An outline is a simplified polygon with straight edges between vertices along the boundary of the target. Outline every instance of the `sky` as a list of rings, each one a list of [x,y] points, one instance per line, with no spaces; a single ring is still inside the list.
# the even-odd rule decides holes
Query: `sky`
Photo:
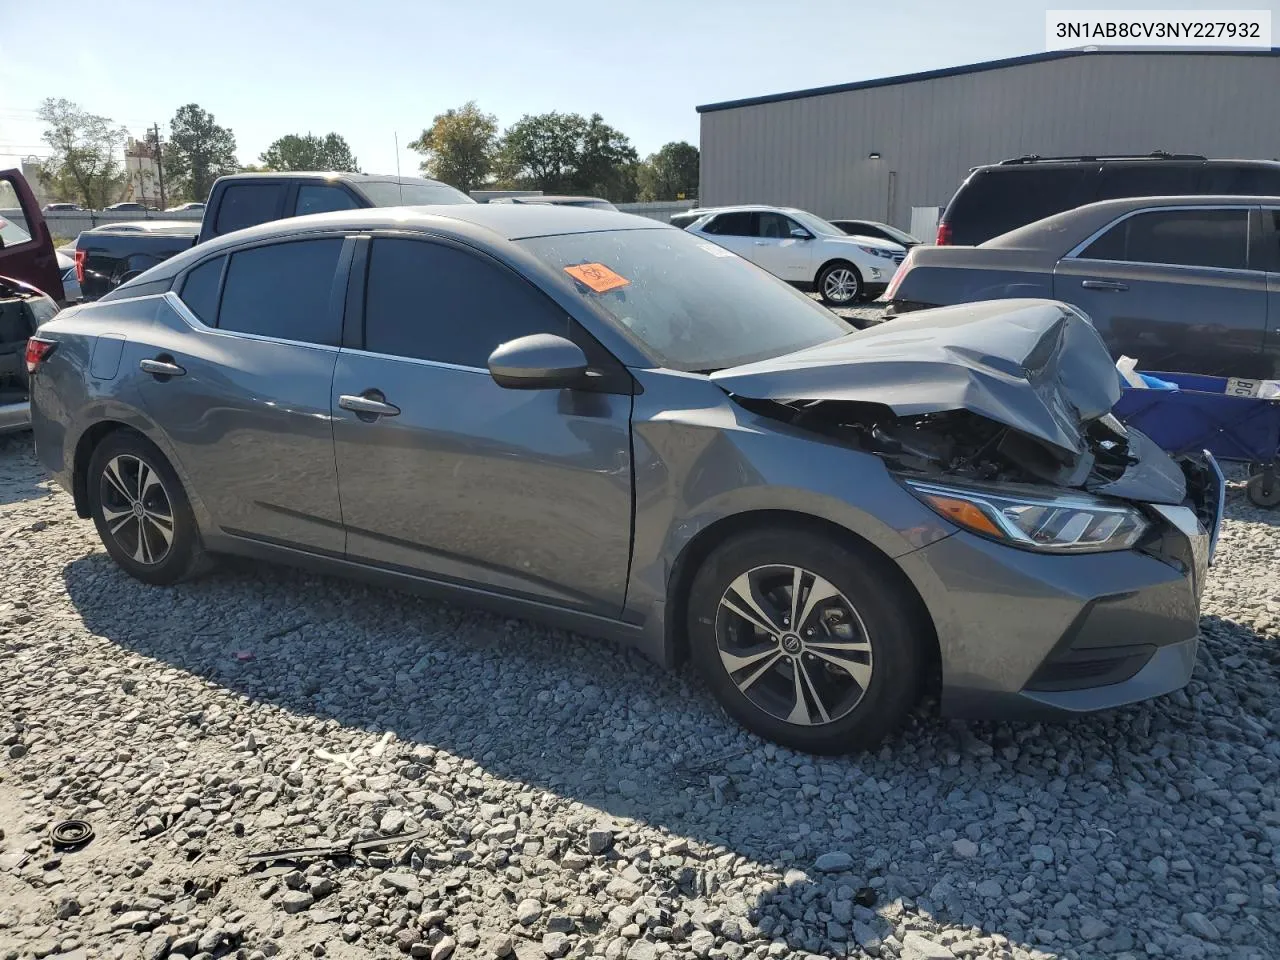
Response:
[[[597,113],[628,136],[643,157],[673,139],[698,143],[698,104],[920,71],[1044,51],[1046,8],[1073,8],[1062,0],[1040,7],[1020,0],[656,0],[630,3],[488,0],[459,3],[365,0],[357,4],[324,0],[224,0],[216,4],[176,0],[134,0],[107,16],[102,0],[65,0],[55,3],[0,2],[0,167],[12,166],[18,157],[46,153],[35,111],[45,97],[62,97],[126,126],[135,137],[156,121],[163,132],[178,106],[196,102],[235,133],[239,160],[251,164],[275,138],[291,133],[338,133],[345,137],[365,172],[394,173],[398,158],[402,174],[416,173],[421,157],[406,147],[437,114],[473,99],[505,127],[524,115],[551,111]],[[1086,8],[1270,9],[1280,31],[1280,2],[1130,2],[1117,5],[1082,0]]]

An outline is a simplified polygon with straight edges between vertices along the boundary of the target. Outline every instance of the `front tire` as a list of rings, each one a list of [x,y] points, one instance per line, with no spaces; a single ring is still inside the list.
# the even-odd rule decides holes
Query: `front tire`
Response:
[[[750,731],[790,748],[818,754],[835,754],[872,748],[903,721],[920,694],[925,632],[915,599],[886,566],[892,562],[870,548],[858,549],[812,531],[766,528],[736,535],[717,547],[700,567],[691,587],[687,628],[693,662],[725,710]]]
[[[191,507],[180,482],[169,462],[153,444],[129,430],[109,434],[94,450],[87,469],[87,490],[91,515],[105,547],[112,559],[134,578],[153,585],[172,585],[190,576],[200,568],[204,556]]]
[[[862,296],[863,282],[861,274],[855,266],[845,261],[837,261],[823,266],[815,281],[815,286],[823,302],[830,306],[851,306]]]

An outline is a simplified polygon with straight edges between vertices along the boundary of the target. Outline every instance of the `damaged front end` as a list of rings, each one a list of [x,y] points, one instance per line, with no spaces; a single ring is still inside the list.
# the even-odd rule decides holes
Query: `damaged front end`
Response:
[[[1173,459],[1142,433],[1124,426],[1110,412],[1121,391],[1106,345],[1084,316],[1067,305],[1053,302],[1005,300],[926,311],[788,356],[715,373],[717,382],[748,409],[880,456],[912,493],[964,529],[1026,549],[1071,552],[1131,549],[1174,513],[1185,534],[1215,539],[1221,512],[1221,476],[1208,454]]]

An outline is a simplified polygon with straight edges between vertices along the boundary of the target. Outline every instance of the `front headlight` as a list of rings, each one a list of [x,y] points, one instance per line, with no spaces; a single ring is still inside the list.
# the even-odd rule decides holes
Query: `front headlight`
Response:
[[[1129,549],[1140,539],[1150,524],[1135,507],[1084,495],[1064,494],[1024,495],[976,488],[956,487],[905,479],[906,487],[922,501],[948,520],[974,533],[1014,546],[1037,551],[1079,553]]]
[[[886,249],[858,244],[858,248],[869,255],[892,260],[894,256],[894,251]]]

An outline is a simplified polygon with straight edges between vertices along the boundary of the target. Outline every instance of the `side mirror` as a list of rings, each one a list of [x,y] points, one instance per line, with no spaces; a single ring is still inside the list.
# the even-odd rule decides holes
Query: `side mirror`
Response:
[[[790,237],[799,240],[805,240],[812,239],[812,234],[805,230],[800,228],[793,228],[790,232]]]
[[[512,389],[556,389],[579,386],[586,376],[588,365],[587,358],[579,346],[562,337],[550,334],[535,334],[516,339],[500,345],[488,358],[488,369],[494,381],[501,387]]]

